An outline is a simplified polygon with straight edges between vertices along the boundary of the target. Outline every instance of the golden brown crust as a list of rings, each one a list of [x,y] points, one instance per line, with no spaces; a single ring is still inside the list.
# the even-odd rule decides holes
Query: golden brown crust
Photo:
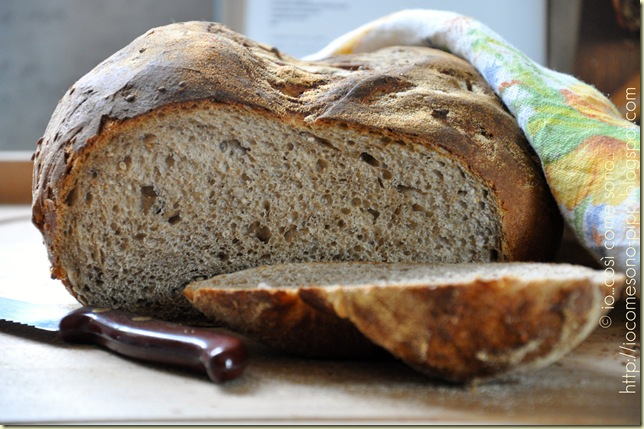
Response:
[[[276,290],[222,290],[211,290],[207,293],[195,293],[191,290],[185,290],[184,295],[211,320],[287,353],[303,356],[323,358],[368,358],[382,356],[385,352],[361,334],[350,321],[339,318],[331,311],[327,311],[321,303],[313,305],[302,297],[301,291],[284,289]]]
[[[595,329],[605,309],[602,299],[613,290],[605,287],[602,272],[563,264],[457,264],[460,273],[449,280],[417,276],[413,270],[436,270],[436,278],[441,269],[456,269],[446,265],[359,263],[346,262],[273,265],[219,276],[189,285],[183,293],[196,308],[223,324],[279,349],[311,356],[332,357],[341,350],[343,357],[350,356],[356,346],[357,356],[364,356],[364,338],[372,342],[414,368],[432,377],[453,382],[479,382],[536,369],[548,365],[573,349]],[[355,344],[339,340],[352,329],[359,333]],[[614,291],[618,295],[624,283],[624,275],[615,278]],[[266,289],[258,289],[255,285],[264,284]],[[484,266],[487,274],[478,271]]]
[[[509,278],[498,281],[479,281],[464,287],[460,285],[437,288],[421,287],[407,288],[396,296],[384,288],[323,290],[316,290],[341,316],[351,320],[363,334],[411,366],[433,377],[457,382],[483,380],[517,370],[525,371],[551,362],[577,345],[585,336],[589,324],[595,327],[600,314],[601,298],[598,287],[585,279],[563,283],[535,282],[524,284],[516,279]]]

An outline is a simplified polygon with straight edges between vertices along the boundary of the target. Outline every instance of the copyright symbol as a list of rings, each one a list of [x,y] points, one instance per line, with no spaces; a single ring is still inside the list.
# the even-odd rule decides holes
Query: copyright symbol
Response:
[[[609,316],[605,315],[599,319],[599,326],[603,328],[607,328],[611,326],[612,322],[612,320]]]

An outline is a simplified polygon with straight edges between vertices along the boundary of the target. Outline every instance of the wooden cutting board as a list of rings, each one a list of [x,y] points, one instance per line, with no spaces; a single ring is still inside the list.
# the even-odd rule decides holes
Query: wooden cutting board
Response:
[[[167,424],[508,424],[640,425],[641,421],[641,401],[639,369],[639,347],[630,347],[633,351],[622,349],[626,334],[624,302],[618,302],[610,316],[613,324],[607,328],[597,328],[588,340],[558,362],[539,371],[502,382],[470,387],[448,385],[431,380],[394,360],[378,361],[309,360],[286,356],[249,341],[251,362],[241,379],[219,385],[211,383],[207,377],[170,368],[144,364],[120,357],[95,347],[64,344],[53,335],[0,321],[0,424],[88,424],[148,423]],[[59,282],[49,279],[49,265],[40,235],[31,224],[27,206],[0,206],[0,295],[74,309],[78,305]]]

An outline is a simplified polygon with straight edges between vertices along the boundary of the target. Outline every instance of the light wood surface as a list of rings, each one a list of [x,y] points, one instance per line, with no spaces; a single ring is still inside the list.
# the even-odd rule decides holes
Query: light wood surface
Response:
[[[473,387],[452,386],[430,380],[396,361],[317,361],[285,356],[250,341],[251,362],[241,379],[219,385],[211,383],[207,377],[170,368],[148,365],[122,358],[92,346],[67,345],[52,335],[0,321],[0,424],[90,423],[107,424],[285,424],[559,424],[640,425],[641,411],[639,374],[628,380],[636,380],[632,394],[620,394],[630,362],[628,357],[620,354],[625,335],[623,303],[617,303],[610,328],[597,328],[588,340],[560,361],[537,372],[505,381]],[[39,234],[29,221],[29,209],[25,206],[0,206],[0,295],[70,308],[79,306],[59,282],[50,279],[46,251]],[[639,346],[633,358],[639,360]]]

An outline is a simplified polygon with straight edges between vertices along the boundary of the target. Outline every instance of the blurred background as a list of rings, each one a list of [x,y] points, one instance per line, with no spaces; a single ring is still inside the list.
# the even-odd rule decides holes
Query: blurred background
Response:
[[[536,61],[564,72],[573,73],[612,96],[626,95],[623,85],[639,85],[640,57],[639,21],[640,1],[603,0],[258,0],[0,0],[0,143],[0,151],[33,151],[58,101],[70,85],[104,59],[152,27],[188,20],[202,20],[222,22],[256,40],[275,46],[296,57],[315,52],[337,36],[359,25],[396,10],[407,8],[449,9],[472,16],[484,22]]]

